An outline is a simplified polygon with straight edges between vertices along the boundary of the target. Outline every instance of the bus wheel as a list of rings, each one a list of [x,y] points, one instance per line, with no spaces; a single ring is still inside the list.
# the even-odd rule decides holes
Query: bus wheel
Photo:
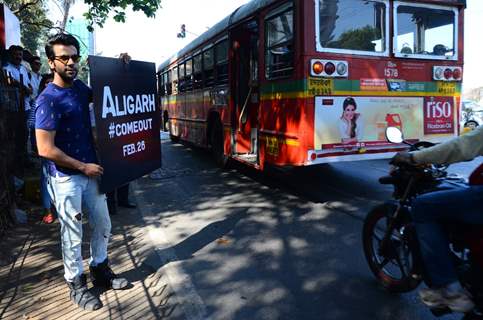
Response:
[[[210,134],[211,150],[214,159],[217,165],[221,168],[227,167],[226,166],[228,158],[224,153],[223,127],[220,120],[215,122]]]
[[[163,113],[162,121],[163,121],[162,125],[163,127],[163,131],[169,131],[169,125],[168,127],[169,121],[169,116],[167,111],[166,109]]]
[[[179,142],[179,137],[175,136],[171,134],[170,135],[170,140],[175,143]]]

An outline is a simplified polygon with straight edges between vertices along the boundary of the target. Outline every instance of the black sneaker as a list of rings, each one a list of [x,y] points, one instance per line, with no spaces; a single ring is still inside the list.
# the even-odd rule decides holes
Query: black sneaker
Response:
[[[107,259],[102,263],[95,266],[89,266],[92,281],[94,285],[107,288],[111,288],[115,290],[119,290],[126,289],[130,286],[130,282],[127,279],[119,277],[112,271],[108,264],[108,260]]]
[[[99,298],[94,295],[88,290],[86,281],[86,277],[83,273],[82,275],[78,276],[71,282],[67,282],[70,289],[70,299],[77,305],[85,310],[90,311],[98,310],[102,307],[102,303]]]

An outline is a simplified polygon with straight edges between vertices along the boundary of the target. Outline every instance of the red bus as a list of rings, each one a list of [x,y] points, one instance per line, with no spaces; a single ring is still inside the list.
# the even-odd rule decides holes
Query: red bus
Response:
[[[288,0],[253,0],[235,11],[158,67],[158,84],[162,111],[172,139],[181,139],[199,146],[211,148],[217,162],[222,165],[229,157],[261,169],[268,163],[279,166],[304,166],[330,162],[388,158],[403,147],[387,144],[384,134],[386,126],[396,126],[402,129],[406,139],[438,142],[458,134],[459,110],[463,65],[463,21],[466,4],[464,0]]]

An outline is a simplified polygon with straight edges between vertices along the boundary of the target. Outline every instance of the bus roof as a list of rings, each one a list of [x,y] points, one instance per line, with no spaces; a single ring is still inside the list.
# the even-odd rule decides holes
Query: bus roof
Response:
[[[167,60],[162,63],[158,68],[158,72],[164,69],[172,62],[188,53],[220,33],[224,30],[226,30],[231,26],[239,22],[254,13],[260,9],[280,0],[254,0],[238,8],[229,15],[194,40]]]
[[[195,39],[182,49],[158,66],[158,72],[161,72],[173,62],[179,58],[190,52],[217,35],[223,31],[229,29],[229,27],[241,21],[252,14],[269,5],[280,0],[253,0],[248,3],[238,8],[211,28]],[[466,0],[408,0],[414,2],[439,3],[443,3],[466,6]]]

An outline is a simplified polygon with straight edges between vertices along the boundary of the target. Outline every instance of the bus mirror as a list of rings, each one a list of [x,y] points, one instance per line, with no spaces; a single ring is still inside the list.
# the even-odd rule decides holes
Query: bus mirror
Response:
[[[403,142],[404,140],[402,131],[397,127],[388,127],[386,130],[386,137],[389,142],[398,144]]]

